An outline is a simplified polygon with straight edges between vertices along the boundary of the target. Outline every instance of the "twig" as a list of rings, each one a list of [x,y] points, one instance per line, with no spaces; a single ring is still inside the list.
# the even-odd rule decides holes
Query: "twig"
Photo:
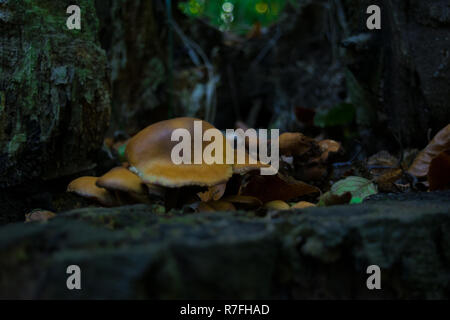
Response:
[[[279,26],[277,26],[276,30],[277,30],[275,35],[271,38],[267,44],[261,51],[252,63],[251,66],[253,67],[260,63],[264,58],[277,43],[277,42],[281,36],[281,31]]]
[[[176,22],[172,20],[172,24],[174,29],[177,34],[182,40],[189,51],[189,54],[194,64],[198,67],[200,59],[199,58],[199,55],[202,61],[207,70],[209,80],[207,85],[213,90],[206,90],[206,111],[205,120],[209,122],[214,122],[216,105],[215,96],[216,98],[216,86],[217,80],[214,72],[214,68],[207,56],[200,46],[196,43],[188,38],[182,31]]]

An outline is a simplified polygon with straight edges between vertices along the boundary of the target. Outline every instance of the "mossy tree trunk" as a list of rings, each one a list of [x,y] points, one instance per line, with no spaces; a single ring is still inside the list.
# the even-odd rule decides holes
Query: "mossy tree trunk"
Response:
[[[73,174],[94,166],[96,154],[101,146],[104,134],[109,122],[110,110],[110,92],[106,57],[97,40],[98,22],[93,0],[81,0],[77,2],[81,10],[81,30],[69,30],[66,25],[66,20],[70,15],[65,12],[73,1],[65,0],[54,1],[50,0],[9,0],[0,2],[0,193],[5,194],[5,188],[29,184],[32,180],[51,179]]]

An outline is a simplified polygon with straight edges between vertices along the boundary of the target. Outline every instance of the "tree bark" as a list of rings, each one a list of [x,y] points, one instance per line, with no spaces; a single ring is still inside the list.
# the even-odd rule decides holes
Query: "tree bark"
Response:
[[[82,30],[69,30],[66,25],[66,19],[70,16],[65,12],[72,2],[68,0],[60,1],[26,1],[10,0],[0,2],[0,169],[0,188],[19,185],[36,178],[50,179],[75,173],[93,167],[95,154],[101,145],[104,133],[108,125],[110,112],[110,96],[106,56],[97,41],[98,22],[95,9],[91,0],[80,0]]]

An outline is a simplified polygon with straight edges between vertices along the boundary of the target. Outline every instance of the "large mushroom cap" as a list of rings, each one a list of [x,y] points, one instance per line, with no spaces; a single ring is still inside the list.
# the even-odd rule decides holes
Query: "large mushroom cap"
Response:
[[[170,187],[195,186],[213,186],[227,181],[232,176],[232,166],[226,164],[226,154],[224,151],[224,157],[223,164],[194,164],[194,121],[201,121],[201,120],[193,118],[177,118],[156,123],[146,128],[140,132],[129,141],[126,150],[126,155],[131,167],[130,169],[137,173],[144,183],[150,183]],[[192,164],[174,164],[171,158],[172,149],[181,142],[175,141],[171,141],[172,131],[182,128],[187,129],[191,136],[191,152]],[[209,129],[216,129],[212,125],[202,120],[202,137],[204,132]],[[202,153],[206,146],[212,142],[202,142]],[[222,134],[224,150],[227,142]]]
[[[67,188],[67,192],[74,193],[82,197],[90,199],[99,202],[101,205],[109,207],[115,206],[117,202],[112,194],[108,190],[101,188],[96,185],[98,178],[94,177],[86,176],[88,177],[82,177],[74,180],[69,184]]]

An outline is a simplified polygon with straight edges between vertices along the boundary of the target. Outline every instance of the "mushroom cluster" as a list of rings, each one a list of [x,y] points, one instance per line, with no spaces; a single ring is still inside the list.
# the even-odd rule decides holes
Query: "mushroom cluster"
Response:
[[[241,175],[265,166],[259,163],[250,165],[249,155],[245,155],[247,164],[233,165],[224,163],[220,164],[205,164],[174,164],[171,157],[172,151],[176,143],[171,138],[173,131],[180,128],[188,130],[194,137],[194,122],[202,120],[192,118],[178,118],[159,122],[149,126],[138,133],[128,141],[125,152],[125,166],[114,168],[100,177],[82,177],[70,182],[67,191],[91,200],[103,206],[108,207],[139,203],[150,203],[155,197],[165,201],[166,207],[176,207],[179,201],[173,201],[174,197],[187,197],[186,203],[198,202],[196,211],[225,209],[230,210],[235,208],[232,202],[220,200],[225,192],[226,184],[234,174]],[[202,121],[202,130],[215,129],[211,124]],[[228,142],[222,134],[224,147]],[[203,142],[203,148],[206,147],[207,142]],[[190,144],[194,149],[194,143]]]

